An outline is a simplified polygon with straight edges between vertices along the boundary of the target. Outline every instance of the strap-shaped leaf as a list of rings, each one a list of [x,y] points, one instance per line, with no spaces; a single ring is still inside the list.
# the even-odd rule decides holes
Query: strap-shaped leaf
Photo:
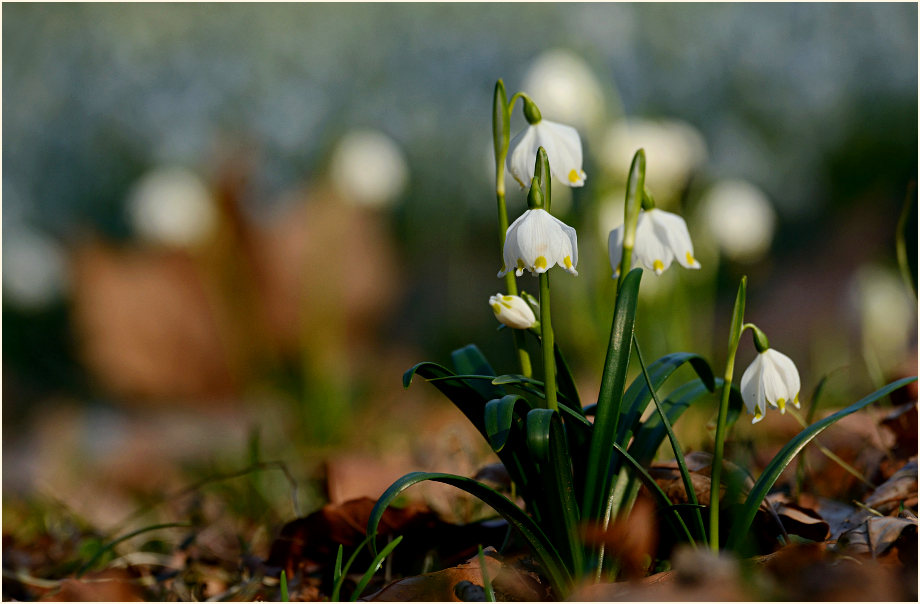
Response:
[[[849,406],[808,426],[786,444],[773,458],[756,481],[740,511],[735,517],[727,543],[728,549],[737,549],[748,532],[757,510],[779,476],[797,454],[813,439],[824,430],[841,419],[888,395],[892,392],[912,382],[916,381],[918,377],[908,377],[891,383]]]
[[[672,503],[665,492],[643,466],[618,444],[614,443],[614,448],[621,454],[633,471],[633,475],[637,477],[646,487],[649,492],[655,500],[660,510],[666,515],[669,510],[673,511],[673,516],[665,516],[671,522],[675,529],[679,529],[688,539],[691,543],[695,542],[692,535],[678,511]]]
[[[471,494],[491,507],[513,527],[518,530],[531,547],[544,570],[557,596],[561,599],[565,598],[572,586],[572,577],[553,543],[535,522],[523,511],[512,502],[496,491],[472,479],[455,475],[440,473],[414,472],[404,476],[392,484],[380,497],[372,510],[368,522],[367,533],[371,538],[371,550],[376,553],[376,536],[377,528],[385,510],[402,491],[423,481],[435,481],[453,486]]]
[[[601,519],[611,479],[609,471],[613,450],[612,446],[617,431],[634,326],[637,301],[642,269],[636,268],[627,275],[618,291],[599,394],[586,474],[589,478],[585,484],[582,507],[583,517],[589,521]]]
[[[485,397],[478,391],[470,386],[467,382],[445,367],[432,362],[423,362],[414,366],[403,374],[403,384],[407,389],[416,374],[428,380],[450,400],[452,401],[484,437],[488,438],[485,428],[483,413],[485,405],[489,399],[495,397]]]
[[[581,404],[573,376],[569,367],[557,342],[554,349],[557,373],[557,384],[560,395],[565,397],[571,404],[573,409],[581,412]]]
[[[479,348],[473,343],[451,352],[452,363],[457,374],[474,374],[495,376],[495,371]],[[473,381],[468,384],[483,396],[486,400],[504,395],[504,391],[488,382],[480,381]]]
[[[536,464],[542,487],[542,500],[545,504],[547,531],[560,548],[571,568],[580,570],[583,566],[584,554],[578,535],[580,515],[574,489],[572,459],[567,446],[566,436],[559,413],[549,409],[538,408],[530,411],[526,420],[528,448]]]
[[[646,466],[654,459],[655,454],[666,436],[667,432],[658,413],[653,413],[639,427],[629,447],[629,452],[641,465]],[[680,386],[670,393],[661,404],[670,423],[674,424],[688,407],[698,401],[708,398],[713,392],[706,384],[697,379]],[[729,419],[728,424],[731,425],[737,418],[743,406],[740,391],[734,384],[730,393]],[[723,380],[718,377],[715,381],[715,388],[721,388]]]
[[[702,356],[692,353],[681,352],[666,355],[658,359],[648,366],[648,373],[656,392],[664,383],[678,368],[687,363],[691,365],[701,380],[711,392],[715,389],[715,381],[713,373],[708,363]],[[616,442],[623,446],[627,444],[637,428],[641,418],[651,400],[651,391],[643,377],[639,376],[630,385],[623,397],[623,403],[624,413],[619,425]]]
[[[542,491],[539,486],[538,472],[526,443],[526,416],[533,406],[527,399],[518,395],[507,395],[499,399],[493,399],[486,404],[484,414],[487,439],[506,469],[511,479],[517,487],[526,504],[526,509],[539,521],[545,520],[545,505]]]
[[[517,395],[507,395],[499,399],[490,400],[485,406],[484,415],[486,430],[486,436],[494,452],[499,453],[503,451],[507,443],[516,419],[523,424],[523,420],[532,406],[524,397]]]

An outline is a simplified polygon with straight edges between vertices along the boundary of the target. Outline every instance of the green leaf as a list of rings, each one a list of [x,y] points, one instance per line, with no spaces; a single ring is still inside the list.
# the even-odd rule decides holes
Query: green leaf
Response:
[[[457,374],[474,374],[495,376],[495,372],[484,355],[474,343],[453,351],[451,355],[452,363]],[[483,396],[486,400],[499,397],[505,394],[503,390],[494,386],[487,382],[475,381],[468,384]]]
[[[652,382],[643,359],[638,342],[633,334],[633,343],[636,350],[636,354],[643,376],[650,391],[663,426],[667,434],[675,456],[689,502],[694,505],[699,505],[681,447],[668,420],[659,398],[652,386]],[[701,513],[697,508],[696,513],[696,523],[702,537],[705,533]]]
[[[513,527],[518,530],[531,547],[545,572],[558,598],[562,599],[567,595],[572,585],[572,577],[553,543],[535,522],[528,515],[500,493],[474,480],[460,476],[440,473],[414,472],[404,476],[391,485],[380,497],[372,510],[368,521],[367,532],[370,538],[372,550],[376,552],[375,539],[377,528],[385,510],[399,494],[407,488],[424,481],[434,481],[450,485],[465,491],[476,497],[491,507]]]
[[[623,457],[632,468],[636,477],[644,484],[655,500],[662,513],[672,509],[674,518],[670,519],[674,526],[683,532],[687,538],[691,543],[695,543],[693,537],[681,516],[664,491],[651,476],[642,464],[641,464],[624,449],[619,444],[614,443],[614,447]]]
[[[629,451],[639,463],[645,466],[651,462],[666,436],[667,432],[658,413],[651,415],[640,425],[629,447]],[[709,387],[700,380],[695,380],[682,385],[670,393],[666,399],[661,402],[669,423],[674,424],[689,406],[713,394]],[[734,384],[731,391],[728,419],[728,425],[734,423],[743,408],[743,402],[738,388]],[[714,388],[721,388],[724,381],[720,378],[715,378]]]
[[[888,395],[898,389],[917,380],[915,376],[895,381],[876,391],[857,402],[829,416],[810,425],[788,442],[773,458],[756,481],[740,511],[735,518],[727,543],[727,549],[737,549],[748,532],[760,505],[783,471],[797,454],[813,439],[824,430],[841,419]]]
[[[666,355],[658,359],[648,366],[648,373],[656,392],[670,376],[680,367],[686,363],[690,364],[696,372],[703,384],[712,392],[715,388],[715,379],[712,371],[707,361],[698,354],[681,352]],[[643,376],[638,376],[629,387],[623,397],[623,406],[626,410],[621,419],[617,434],[616,443],[626,446],[639,424],[641,418],[652,398],[651,391]]]
[[[590,446],[585,487],[582,506],[583,516],[587,521],[600,520],[610,488],[611,478],[609,472],[613,451],[612,446],[617,430],[634,326],[636,308],[642,269],[636,268],[627,275],[618,292],[598,399],[598,404]]]
[[[538,408],[529,411],[526,421],[528,447],[537,466],[537,475],[541,481],[542,491],[542,501],[546,511],[544,525],[549,524],[548,528],[551,538],[562,548],[564,556],[571,569],[581,569],[583,565],[584,553],[578,536],[580,516],[574,489],[574,480],[572,468],[572,459],[568,449],[565,433],[559,413],[549,409]]]
[[[503,451],[511,433],[516,418],[523,424],[523,419],[532,406],[527,400],[518,395],[507,395],[499,399],[490,400],[485,406],[484,417],[487,439],[494,452],[499,453]]]
[[[409,369],[403,376],[403,387],[408,387],[416,374],[428,380],[450,400],[455,404],[455,405],[483,435],[487,437],[483,417],[483,410],[486,403],[491,397],[485,397],[456,374],[442,366],[432,362],[422,362]],[[500,392],[497,396],[502,396],[505,392]]]
[[[580,412],[581,410],[581,404],[573,376],[569,367],[557,342],[554,349],[556,364],[558,383],[557,385],[561,396],[570,401],[572,408]]]

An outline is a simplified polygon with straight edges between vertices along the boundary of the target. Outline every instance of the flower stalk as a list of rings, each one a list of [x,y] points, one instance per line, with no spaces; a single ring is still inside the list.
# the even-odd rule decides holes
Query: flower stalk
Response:
[[[710,516],[710,533],[709,540],[710,546],[714,552],[719,552],[719,498],[722,462],[724,454],[724,443],[726,436],[726,429],[729,400],[733,376],[735,358],[742,333],[744,328],[743,319],[746,297],[746,275],[740,282],[733,311],[729,339],[728,353],[723,381],[715,438],[713,458],[711,469],[711,481],[709,506]]]
[[[544,373],[545,399],[546,407],[554,411],[558,410],[556,379],[554,331],[551,324],[549,276],[548,271],[539,274],[540,299],[540,324]],[[550,172],[548,158],[544,148],[540,147],[536,155],[534,170],[535,175],[533,179],[528,197],[528,205],[530,209],[542,209],[549,213],[551,205],[551,193]]]
[[[496,192],[500,238],[500,254],[503,254],[506,233],[509,225],[506,202],[505,179],[505,162],[510,141],[510,115],[514,103],[509,104],[503,82],[500,78],[496,83],[493,99],[493,141],[496,176]],[[526,377],[532,377],[532,367],[529,354],[525,347],[523,333],[517,330],[513,330],[513,341],[521,369],[521,373]],[[517,295],[518,291],[514,274],[510,272],[505,274],[506,290],[509,295]]]

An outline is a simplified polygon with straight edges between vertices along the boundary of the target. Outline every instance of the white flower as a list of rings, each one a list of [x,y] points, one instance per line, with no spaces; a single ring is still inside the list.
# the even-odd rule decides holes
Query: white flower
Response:
[[[586,175],[582,168],[582,146],[578,132],[572,127],[542,119],[535,124],[529,125],[510,142],[507,163],[510,172],[522,187],[528,187],[534,176],[534,168],[537,151],[542,146],[546,152],[552,175],[567,186],[580,187],[585,183]]]
[[[726,256],[738,262],[753,262],[761,258],[768,251],[773,238],[777,217],[770,201],[762,191],[750,183],[739,180],[726,180],[719,182],[706,193],[700,203],[700,212],[709,237],[716,242]]]
[[[539,106],[542,113],[547,116],[573,125],[586,131],[599,124],[603,118],[605,102],[602,87],[589,66],[582,57],[567,49],[553,49],[541,53],[530,66],[524,78],[522,87]]]
[[[195,173],[181,167],[161,167],[153,170],[142,177],[129,194],[127,209],[131,223],[141,237],[155,243],[177,247],[191,247],[203,242],[215,232],[218,221],[218,209],[206,185]]]
[[[503,252],[504,266],[497,276],[502,277],[513,269],[519,277],[526,268],[533,274],[540,274],[557,264],[574,275],[578,274],[575,268],[578,259],[576,230],[572,228],[542,209],[532,209],[526,211],[507,228]]]
[[[348,133],[337,143],[330,162],[330,176],[337,191],[349,202],[368,207],[384,207],[395,201],[405,189],[408,181],[409,172],[403,152],[392,139],[383,133],[371,130],[356,130]]]
[[[636,149],[644,148],[647,160],[646,185],[655,192],[659,205],[676,203],[688,180],[707,159],[707,151],[705,139],[698,129],[686,122],[674,119],[657,119],[628,118],[615,121],[607,131],[598,147],[605,166],[629,166]]]
[[[639,266],[654,271],[658,276],[676,259],[678,263],[689,269],[699,269],[700,265],[693,255],[693,245],[684,219],[675,214],[656,209],[641,211],[638,217],[634,246],[632,256],[632,268]],[[610,261],[616,278],[619,274],[619,267],[622,255],[624,224],[610,232],[608,241]]]
[[[747,409],[754,417],[752,424],[760,421],[764,416],[767,403],[785,413],[785,404],[790,402],[799,409],[800,378],[794,362],[787,356],[771,348],[769,348],[759,354],[743,374],[740,385],[742,398]]]
[[[533,326],[536,322],[536,318],[532,309],[521,297],[513,295],[503,295],[499,293],[490,297],[489,302],[494,312],[497,319],[506,326],[517,329],[527,329]]]

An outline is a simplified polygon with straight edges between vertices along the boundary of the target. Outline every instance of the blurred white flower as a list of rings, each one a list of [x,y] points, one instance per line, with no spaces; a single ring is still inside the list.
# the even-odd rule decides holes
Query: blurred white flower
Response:
[[[640,211],[636,228],[635,243],[632,255],[632,268],[640,266],[659,275],[675,260],[684,267],[690,269],[700,269],[700,263],[693,257],[693,245],[684,219],[675,214],[657,209]],[[619,266],[622,259],[622,249],[625,225],[621,225],[611,231],[608,239],[609,255],[614,277],[619,277]]]
[[[512,139],[509,146],[507,164],[510,172],[522,187],[529,187],[534,175],[535,160],[539,147],[543,146],[548,159],[552,176],[567,186],[580,187],[585,183],[586,175],[582,168],[582,146],[578,132],[572,127],[542,119],[538,122],[529,125]]]
[[[330,177],[335,188],[347,201],[364,206],[379,207],[391,204],[405,189],[408,179],[408,167],[402,151],[391,138],[380,132],[368,130],[356,130],[345,135],[338,143],[333,151],[330,166]]]
[[[503,252],[504,266],[497,276],[501,277],[513,270],[520,277],[525,269],[535,275],[542,273],[557,264],[574,275],[578,274],[575,268],[578,260],[577,237],[575,229],[567,225],[542,209],[531,209],[526,211],[508,227]]]
[[[568,50],[562,49],[553,49],[544,52],[537,57],[531,65],[524,78],[522,87],[540,108],[541,112],[551,118],[587,130],[595,126],[604,118],[604,97],[601,86],[588,65],[580,56]]]
[[[506,326],[517,329],[527,329],[533,326],[536,322],[536,318],[532,309],[521,297],[513,295],[504,295],[499,293],[490,297],[489,302],[497,319]]]
[[[38,232],[21,226],[9,224],[4,226],[2,272],[3,294],[4,299],[21,308],[33,310],[40,310],[51,304],[65,293],[70,283],[67,260],[61,246],[52,239]]]
[[[746,181],[736,180],[726,180],[717,183],[705,193],[700,203],[700,212],[706,233],[719,247],[728,258],[740,262],[752,262],[761,258],[769,250],[773,237],[777,219],[775,210],[766,195],[759,189]]]
[[[912,338],[916,335],[917,325],[917,309],[916,302],[908,292],[903,281],[895,270],[876,265],[864,265],[857,270],[848,287],[848,299],[850,310],[859,325],[863,340],[877,356],[883,368],[898,363],[904,358]]]
[[[763,419],[767,403],[785,413],[785,405],[790,402],[799,409],[800,378],[794,362],[787,356],[771,348],[769,348],[760,353],[745,371],[741,379],[740,387],[743,401],[749,413],[755,416],[751,423],[756,423]]]
[[[626,178],[628,168],[637,149],[641,148],[645,150],[647,160],[646,185],[654,195],[658,204],[666,206],[674,202],[694,171],[705,162],[707,155],[705,140],[700,132],[693,126],[683,121],[671,119],[653,120],[631,118],[615,122],[608,130],[601,146],[602,163],[614,172],[615,176]]]
[[[206,240],[216,228],[217,214],[212,196],[200,178],[189,170],[177,167],[162,167],[145,174],[132,189],[128,196],[127,209],[132,226],[142,238],[155,243],[179,247],[193,246]]]

